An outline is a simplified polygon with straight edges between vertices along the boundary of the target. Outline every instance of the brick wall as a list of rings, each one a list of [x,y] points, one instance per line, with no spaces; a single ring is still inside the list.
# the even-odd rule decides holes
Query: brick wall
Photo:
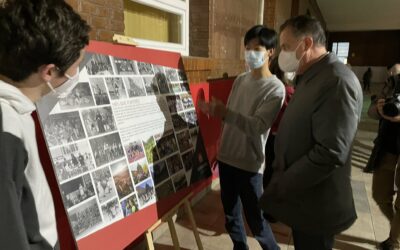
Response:
[[[202,57],[209,57],[209,39],[210,35],[209,28],[209,6],[210,0],[193,0],[188,4],[190,4],[189,13],[189,50],[191,56]]]
[[[70,4],[88,23],[92,28],[92,30],[90,34],[90,38],[94,40],[108,41],[112,41],[112,36],[115,34],[124,34],[124,15],[123,0],[66,0],[66,2]]]
[[[270,28],[275,28],[276,6],[276,0],[265,0],[264,7],[264,25],[265,25]]]

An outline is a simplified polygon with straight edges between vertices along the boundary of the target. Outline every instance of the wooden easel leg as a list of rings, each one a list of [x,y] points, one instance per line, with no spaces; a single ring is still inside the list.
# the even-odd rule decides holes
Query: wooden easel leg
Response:
[[[202,242],[201,241],[195,220],[192,212],[191,205],[188,199],[185,199],[185,207],[189,217],[192,227],[192,228],[197,245],[197,246],[199,250],[203,250]]]
[[[151,232],[149,231],[147,231],[146,234],[146,238],[148,250],[154,250],[154,244]]]
[[[167,218],[168,223],[170,232],[174,247],[175,250],[180,250],[180,247],[178,238],[176,230],[174,223],[172,219],[172,216],[171,216]]]

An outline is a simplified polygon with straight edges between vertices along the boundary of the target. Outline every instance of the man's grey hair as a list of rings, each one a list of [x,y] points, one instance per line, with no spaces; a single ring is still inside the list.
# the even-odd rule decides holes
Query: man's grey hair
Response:
[[[326,37],[325,32],[321,24],[318,20],[313,17],[306,15],[300,15],[287,20],[284,24],[281,25],[280,29],[281,33],[286,28],[290,27],[293,33],[297,38],[305,36],[312,36],[314,44],[322,45],[322,46],[326,47]]]

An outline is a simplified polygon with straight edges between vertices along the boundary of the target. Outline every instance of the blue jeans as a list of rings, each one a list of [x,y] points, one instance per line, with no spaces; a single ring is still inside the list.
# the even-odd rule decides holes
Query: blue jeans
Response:
[[[334,242],[334,235],[323,235],[325,234],[318,235],[314,235],[306,233],[292,229],[293,238],[295,249],[296,250],[330,250],[333,248]]]
[[[225,226],[234,244],[234,250],[247,250],[248,248],[246,234],[241,211],[241,203],[243,208],[246,219],[252,233],[261,246],[263,250],[278,250],[280,249],[276,242],[271,229],[269,225],[262,215],[262,211],[258,206],[258,201],[262,193],[263,176],[261,174],[245,171],[231,166],[222,162],[219,162],[219,169],[221,192],[221,198],[225,215]]]

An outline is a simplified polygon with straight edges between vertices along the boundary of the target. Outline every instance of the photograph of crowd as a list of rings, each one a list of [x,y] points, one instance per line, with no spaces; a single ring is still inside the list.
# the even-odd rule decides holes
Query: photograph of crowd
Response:
[[[169,155],[170,155],[178,150],[178,148],[176,140],[174,134],[172,130],[168,131],[166,131],[162,138],[161,138],[156,142],[157,148],[160,158],[161,159]]]
[[[77,239],[81,238],[89,233],[94,230],[102,224],[102,220],[99,208],[97,204],[96,199],[93,199],[73,209],[69,213],[69,217],[71,226],[74,234]]]
[[[90,143],[96,163],[98,167],[105,164],[116,160],[120,158],[124,157],[124,153],[120,138],[118,133],[113,133],[115,134],[111,134],[101,137],[95,138],[90,140]]]
[[[161,73],[156,73],[154,79],[154,80],[157,84],[159,88],[161,94],[166,94],[170,93],[170,92],[165,74]]]
[[[135,185],[136,185],[142,181],[150,177],[150,173],[148,165],[145,159],[142,160],[138,161],[137,161],[133,164],[129,166]]]
[[[169,82],[175,82],[179,81],[178,74],[177,75],[177,70],[172,68],[165,68],[165,73]]]
[[[94,136],[116,130],[116,125],[113,117],[113,113],[111,107],[101,107],[103,108],[99,108],[87,110],[83,110],[82,112],[82,116],[88,136]]]
[[[171,113],[175,113],[183,110],[183,106],[181,100],[180,101],[180,96],[166,96],[167,104],[169,109]]]
[[[173,114],[171,115],[172,119],[172,121],[175,131],[181,131],[182,129],[186,129],[188,128],[185,115],[183,114],[185,113],[180,113],[182,114]]]
[[[180,86],[183,92],[186,92],[190,93],[190,88],[188,82],[184,82],[180,83]]]
[[[101,105],[110,104],[110,102],[105,85],[104,80],[103,78],[90,78],[89,81],[91,85],[95,99],[96,105]]]
[[[113,180],[108,166],[104,167],[104,168],[94,171],[92,174],[93,179],[99,201],[99,203],[103,203],[108,200],[109,200],[113,197],[116,196],[116,191],[114,187]]]
[[[135,97],[142,96],[146,96],[146,92],[143,84],[143,80],[142,77],[125,77],[124,79],[128,93],[129,97]]]
[[[184,166],[186,171],[188,171],[192,169],[194,165],[194,152],[192,151],[190,151],[186,153],[181,155],[183,163]]]
[[[65,183],[60,186],[63,202],[65,207],[68,209],[95,195],[95,194],[92,182],[89,174],[87,174],[82,176],[75,179],[71,180],[66,183]]]
[[[114,74],[112,68],[109,56],[98,54],[93,54],[91,58],[87,64],[86,65],[87,71],[89,75],[112,75]]]
[[[159,91],[155,77],[143,77],[145,89],[147,93],[147,95],[158,95],[159,93]]]
[[[125,88],[123,81],[121,77],[106,77],[105,79],[109,92],[111,99],[114,100],[124,99],[128,97],[127,96]]]
[[[185,109],[193,108],[194,107],[193,100],[190,94],[183,94],[182,93],[181,98],[180,98],[184,108]]]
[[[187,180],[186,178],[185,171],[181,171],[176,175],[172,177],[175,189],[176,192],[188,186]]]
[[[192,110],[187,112],[186,111],[185,115],[187,123],[189,125],[189,129],[190,128],[198,126],[198,124],[197,115],[195,110]]]
[[[156,144],[153,136],[151,136],[145,141],[143,141],[143,143],[145,150],[147,160],[149,164],[151,164],[159,159],[158,153],[156,148]]]
[[[141,75],[154,75],[154,71],[152,66],[153,65],[148,63],[142,62],[137,62],[138,69]]]
[[[169,86],[173,93],[178,93],[182,92],[181,84],[179,83],[170,83]]]
[[[183,169],[183,167],[180,155],[178,154],[176,154],[170,157],[171,158],[166,159],[166,162],[168,167],[169,173],[171,176]]]
[[[167,197],[175,192],[174,189],[171,178],[169,180],[160,185],[161,186],[156,187],[156,192],[157,200],[160,200],[166,197]]]
[[[44,130],[47,142],[50,147],[68,143],[79,140],[85,138],[85,134],[83,128],[78,112],[69,112],[67,113],[62,113],[50,115],[44,125]]]
[[[58,103],[59,103],[61,109],[63,110],[81,108],[93,106],[95,105],[91,90],[88,82],[81,82],[76,85],[76,86],[65,98],[61,98]]]
[[[90,149],[87,141],[80,141],[80,142],[56,148],[51,149],[51,154],[56,175],[59,182],[63,182],[63,181],[71,178],[93,169],[95,168],[94,162],[90,152]]]
[[[153,203],[155,200],[155,193],[153,181],[150,177],[147,181],[143,182],[139,185],[136,186],[137,193],[139,200],[140,207],[142,208],[147,205]]]
[[[176,135],[178,142],[180,150],[181,153],[187,151],[187,150],[192,148],[193,146],[192,144],[190,135],[189,130],[185,130],[185,131],[176,134]]]
[[[113,200],[109,202],[102,206],[101,207],[102,212],[104,220],[105,223],[109,223],[121,218],[123,218],[123,215],[119,204],[118,199],[113,199]]]
[[[113,177],[117,191],[119,198],[121,199],[134,192],[133,184],[130,176],[128,167],[125,161],[125,160],[118,162],[111,165],[111,172],[112,170]]]
[[[181,70],[178,70],[177,73],[178,73],[178,77],[180,81],[187,81],[187,77],[185,71]]]
[[[112,60],[114,64],[117,75],[137,75],[139,74],[137,66],[135,61],[127,59],[117,58],[118,57],[113,57]]]
[[[153,175],[152,175],[155,185],[157,185],[162,182],[166,179],[169,178],[169,175],[166,163],[164,162],[166,161],[161,161],[159,162],[154,164],[153,167]]]
[[[130,144],[123,146],[125,147],[125,151],[128,158],[129,163],[136,161],[145,157],[144,151],[140,141],[138,141],[140,140],[129,143]]]
[[[138,203],[137,199],[136,194],[134,194],[125,199],[126,200],[121,201],[121,205],[124,217],[126,217],[138,211]]]
[[[157,65],[153,64],[154,73],[155,75],[159,73],[164,74],[165,74],[164,69],[164,67],[160,65]]]

